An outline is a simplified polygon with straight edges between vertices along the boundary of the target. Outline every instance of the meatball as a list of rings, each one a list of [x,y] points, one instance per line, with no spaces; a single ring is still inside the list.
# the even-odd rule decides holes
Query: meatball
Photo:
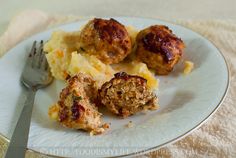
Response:
[[[138,59],[147,64],[148,68],[153,69],[155,70],[156,74],[161,75],[166,75],[170,73],[173,69],[175,64],[178,62],[182,55],[185,46],[182,40],[174,35],[170,29],[166,26],[160,25],[155,25],[147,28],[139,32],[136,38],[137,45],[136,54]]]
[[[69,128],[78,129],[82,129],[90,132],[94,134],[98,134],[102,133],[109,127],[108,124],[103,124],[101,120],[101,113],[99,113],[96,105],[97,97],[97,88],[95,85],[95,81],[93,81],[91,77],[81,73],[77,75],[72,77],[67,80],[68,86],[62,90],[60,94],[60,98],[57,104],[53,106],[49,109],[49,116],[54,119],[58,121],[64,126]]]
[[[124,59],[131,51],[132,46],[131,39],[124,25],[121,24],[117,21],[113,19],[108,20],[96,18],[92,20],[82,29],[80,37],[81,49],[87,53],[91,55],[94,55],[103,62],[107,64],[111,64],[118,63]]]
[[[128,74],[124,72],[119,72],[121,73],[116,73],[114,78],[113,78],[109,81],[103,84],[99,92],[100,103],[106,106],[108,110],[109,110],[113,113],[124,118],[144,110],[153,110],[157,109],[158,105],[157,104],[157,98],[148,88],[146,79],[143,78],[138,76],[128,75]]]

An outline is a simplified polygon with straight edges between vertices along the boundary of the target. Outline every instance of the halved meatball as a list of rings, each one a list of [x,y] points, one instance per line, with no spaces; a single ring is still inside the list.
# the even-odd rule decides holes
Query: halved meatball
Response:
[[[75,129],[82,129],[88,131],[93,133],[91,134],[98,134],[102,133],[109,127],[108,124],[103,124],[101,118],[102,113],[99,113],[96,105],[97,95],[97,88],[95,84],[91,77],[81,73],[78,74],[67,80],[68,86],[61,91],[59,101],[53,106],[49,110],[49,116],[54,119],[58,121],[64,126]]]
[[[173,69],[175,64],[178,62],[182,55],[184,47],[185,47],[183,42],[180,38],[176,37],[168,27],[163,25],[153,25],[139,32],[136,38],[137,45],[136,54],[138,59],[147,64],[148,68],[154,69],[157,75],[166,75],[170,73]]]
[[[88,22],[84,28],[82,29],[80,37],[81,47],[82,50],[91,55],[94,55],[103,62],[107,64],[111,64],[118,63],[124,59],[131,51],[132,46],[131,42],[131,38],[128,33],[124,25],[113,19],[108,20],[96,18]]]
[[[101,104],[105,105],[111,112],[124,118],[134,114],[140,111],[147,110],[153,110],[157,109],[158,105],[157,104],[157,98],[148,88],[146,79],[143,78],[138,76],[130,75],[124,72],[119,72],[121,73],[116,73],[114,78],[113,78],[109,81],[103,84],[103,85],[99,91],[99,96]]]

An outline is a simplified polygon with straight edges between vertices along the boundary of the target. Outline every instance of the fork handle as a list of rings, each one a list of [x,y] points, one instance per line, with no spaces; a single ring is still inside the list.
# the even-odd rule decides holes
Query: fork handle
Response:
[[[28,92],[26,100],[22,111],[21,112],[21,113],[15,128],[9,145],[7,151],[5,155],[5,158],[24,158],[27,146],[29,130],[30,126],[32,112],[34,101],[35,96],[36,92],[36,89],[28,89]]]

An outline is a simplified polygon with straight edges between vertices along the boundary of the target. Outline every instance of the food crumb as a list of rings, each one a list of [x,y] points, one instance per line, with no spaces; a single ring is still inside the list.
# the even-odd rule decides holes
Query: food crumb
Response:
[[[58,118],[59,108],[57,104],[54,105],[49,108],[48,114],[49,116],[52,120],[57,120]]]
[[[192,71],[194,67],[194,63],[190,61],[185,61],[184,64],[184,69],[183,73],[186,75],[187,75],[192,72]]]
[[[94,136],[95,135],[94,131],[90,131],[89,134],[90,136]]]
[[[148,110],[146,109],[145,108],[142,112],[142,114],[146,115],[147,113],[148,115]]]
[[[125,126],[128,128],[132,128],[134,125],[132,121],[129,121]]]

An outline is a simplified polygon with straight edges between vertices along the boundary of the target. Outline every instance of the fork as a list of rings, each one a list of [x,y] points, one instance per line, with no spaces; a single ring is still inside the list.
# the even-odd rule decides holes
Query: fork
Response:
[[[43,41],[40,42],[40,45],[38,49],[36,49],[37,42],[35,40],[32,47],[32,48],[29,54],[23,71],[21,75],[21,83],[26,87],[27,91],[27,97],[24,106],[17,123],[15,128],[9,145],[7,151],[5,155],[5,158],[24,158],[27,146],[28,138],[29,131],[31,118],[34,101],[35,95],[37,90],[41,88],[43,88],[49,85],[53,80],[53,78],[50,72],[47,60],[46,59],[45,54],[43,51]]]

